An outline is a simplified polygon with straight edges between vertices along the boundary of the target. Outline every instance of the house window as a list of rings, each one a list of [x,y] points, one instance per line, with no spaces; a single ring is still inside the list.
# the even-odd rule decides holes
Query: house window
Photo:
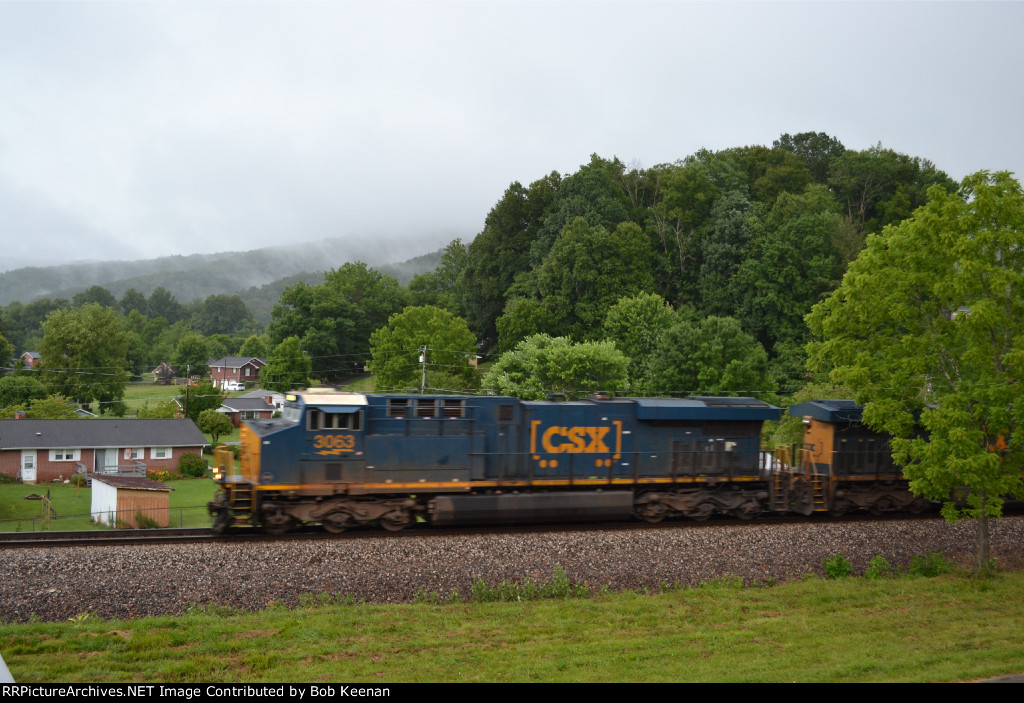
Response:
[[[80,457],[80,450],[67,448],[50,450],[50,461],[77,461]]]
[[[142,460],[144,457],[144,448],[140,447],[137,447],[126,450],[126,454],[130,454],[126,458],[130,460]]]
[[[247,377],[251,376],[251,367],[248,367],[248,365],[245,369],[245,376]]]
[[[167,459],[171,458],[171,449],[168,447],[155,447],[151,449],[151,459]]]

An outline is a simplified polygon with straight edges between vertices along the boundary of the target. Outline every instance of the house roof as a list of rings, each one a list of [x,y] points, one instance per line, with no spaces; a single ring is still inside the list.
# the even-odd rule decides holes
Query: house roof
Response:
[[[164,484],[149,478],[93,474],[93,482],[98,481],[116,488],[121,488],[135,490],[170,491],[174,489]]]
[[[274,401],[283,401],[285,395],[279,392],[263,389],[256,389],[236,397],[239,398],[265,398],[269,397],[274,399]]]
[[[82,419],[72,420],[22,419],[18,420],[0,420],[0,450],[19,449],[159,447],[201,447],[209,443],[191,419]]]
[[[267,403],[263,397],[256,398],[239,396],[235,398],[226,398],[223,402],[220,410],[229,412],[250,411],[273,411],[277,409],[273,404]]]
[[[267,362],[265,359],[254,357],[245,357],[230,356],[217,359],[209,359],[206,366],[215,367],[240,368],[250,363],[261,366],[265,366]]]

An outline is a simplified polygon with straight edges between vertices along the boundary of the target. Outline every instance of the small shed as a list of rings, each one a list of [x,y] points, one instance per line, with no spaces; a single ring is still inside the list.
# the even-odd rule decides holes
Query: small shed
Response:
[[[148,526],[169,527],[169,492],[173,489],[163,483],[147,478],[96,474],[93,479],[92,489],[91,515],[94,522],[103,523],[118,527],[138,528]]]

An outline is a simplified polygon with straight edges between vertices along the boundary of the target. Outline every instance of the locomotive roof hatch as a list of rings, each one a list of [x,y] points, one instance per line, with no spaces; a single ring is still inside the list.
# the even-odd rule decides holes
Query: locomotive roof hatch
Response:
[[[368,405],[366,394],[340,391],[329,388],[311,388],[303,391],[297,391],[286,395],[286,400],[292,402],[300,401],[308,407],[314,407],[322,409],[333,408],[335,412],[346,412],[345,406],[364,406]],[[348,412],[353,412],[359,408],[353,408]]]
[[[844,422],[857,423],[862,421],[863,407],[852,400],[842,399],[818,399],[790,405],[789,412],[791,416],[809,418],[823,422],[834,423]]]
[[[637,409],[637,418],[643,420],[695,420],[734,421],[750,420],[754,421],[777,420],[781,417],[781,409],[756,399],[748,397],[694,397],[682,399],[662,398],[644,398],[636,399]]]

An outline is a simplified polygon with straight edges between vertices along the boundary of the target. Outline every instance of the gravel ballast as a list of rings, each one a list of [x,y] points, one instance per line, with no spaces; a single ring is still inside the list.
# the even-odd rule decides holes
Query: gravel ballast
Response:
[[[373,603],[411,602],[419,591],[447,596],[454,589],[468,597],[473,582],[547,581],[558,566],[573,580],[594,588],[657,590],[663,584],[697,585],[731,573],[748,583],[783,582],[810,573],[822,574],[822,560],[838,552],[848,558],[858,574],[876,554],[904,566],[914,555],[936,550],[963,568],[973,564],[975,525],[969,521],[951,525],[939,519],[858,522],[758,523],[734,526],[707,524],[648,530],[579,529],[570,531],[442,536],[389,536],[349,539],[136,546],[106,546],[4,550],[0,572],[0,619],[7,622],[66,620],[86,612],[108,619],[183,613],[195,604],[256,610],[278,601],[295,606],[301,595],[327,593]],[[992,520],[992,553],[1006,570],[1024,568],[1024,516]]]

